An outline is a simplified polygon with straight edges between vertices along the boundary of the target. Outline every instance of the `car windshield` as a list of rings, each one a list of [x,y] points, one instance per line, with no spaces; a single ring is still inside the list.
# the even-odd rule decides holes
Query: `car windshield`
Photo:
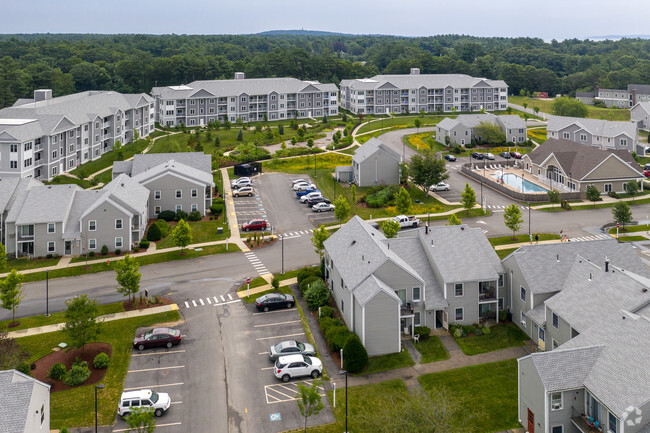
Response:
[[[303,355],[304,363],[305,361],[308,365],[312,365],[312,363],[311,359],[307,356]]]
[[[305,347],[303,343],[301,343],[297,342],[297,345],[300,350],[303,351],[305,350]]]
[[[149,331],[144,334],[144,338],[147,339],[149,339],[153,334],[153,330],[151,330]]]
[[[151,402],[155,404],[159,399],[159,395],[156,392],[152,391],[151,399],[150,397]]]

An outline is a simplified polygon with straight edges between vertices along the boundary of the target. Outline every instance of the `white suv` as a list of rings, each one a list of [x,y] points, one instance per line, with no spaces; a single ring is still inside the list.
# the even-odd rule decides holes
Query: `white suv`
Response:
[[[323,366],[321,361],[315,357],[303,355],[290,355],[286,356],[282,356],[276,361],[274,371],[275,376],[284,382],[288,382],[291,378],[305,376],[310,376],[315,379],[322,373]]]
[[[145,390],[130,391],[122,393],[118,407],[118,414],[124,418],[126,418],[133,409],[142,407],[150,409],[154,411],[155,416],[161,417],[170,407],[172,401],[167,393],[157,393],[149,389],[143,389]]]
[[[305,203],[309,200],[313,198],[317,198],[323,197],[321,192],[319,191],[314,191],[304,195],[299,198],[301,203]]]

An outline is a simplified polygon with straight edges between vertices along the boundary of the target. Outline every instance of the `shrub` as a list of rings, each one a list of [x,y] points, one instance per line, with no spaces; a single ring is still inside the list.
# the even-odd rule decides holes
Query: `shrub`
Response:
[[[222,203],[214,203],[210,206],[210,210],[211,214],[217,217],[223,212],[224,206]]]
[[[304,279],[303,280],[299,285],[300,291],[303,296],[305,296],[310,287],[310,285],[319,280],[319,278],[315,276],[312,275]]]
[[[147,232],[147,236],[146,237],[148,241],[153,242],[160,240],[162,238],[160,226],[156,223],[150,226]]]
[[[217,198],[213,200],[213,204],[219,204],[223,205],[225,204],[225,200],[223,198],[219,197],[220,198]]]
[[[348,330],[346,326],[334,326],[330,327],[326,335],[326,340],[330,348],[330,350],[336,352],[343,348],[346,342],[353,334]]]
[[[165,237],[169,234],[170,228],[169,224],[165,221],[163,220],[159,220],[154,224],[157,224],[161,232],[161,237]]]
[[[299,285],[300,285],[305,278],[312,276],[322,277],[321,272],[320,274],[320,269],[315,267],[306,267],[299,271],[299,272],[297,276],[297,281]]]
[[[194,210],[196,211],[192,211],[189,216],[189,221],[200,221],[202,218],[202,216],[198,210]]]
[[[91,373],[88,367],[82,363],[75,363],[72,367],[67,373],[65,378],[64,383],[69,386],[77,386],[82,384],[89,378]]]
[[[486,335],[490,335],[491,333],[491,328],[488,326],[484,326],[480,328],[481,332]]]
[[[618,194],[614,191],[609,191],[608,194],[609,197],[615,198],[619,198]]]
[[[69,431],[66,427],[62,427],[59,431],[59,433],[69,433]]]
[[[399,190],[400,186],[398,185],[390,185],[385,187],[380,187],[372,189],[373,193],[369,192],[365,197],[365,202],[369,207],[378,208],[387,206],[394,199],[395,195]]]
[[[107,354],[103,352],[100,352],[94,359],[93,364],[95,368],[107,368],[109,364],[109,358]]]
[[[94,257],[95,256],[95,252],[94,251],[90,251],[89,254],[90,257]]]
[[[30,366],[27,362],[23,362],[16,366],[16,370],[17,370],[27,375],[31,375],[31,370]]]
[[[121,254],[121,250],[120,249],[116,249],[115,251],[115,255],[119,255]]]
[[[417,326],[413,329],[415,334],[419,334],[421,339],[425,339],[429,337],[431,331],[430,328],[423,326]]]
[[[46,258],[49,259],[53,258],[53,255],[52,254],[48,254],[47,253]]]
[[[101,254],[103,255],[107,255],[108,253],[108,247],[105,245],[103,245],[101,249]]]
[[[174,211],[168,210],[167,210],[160,212],[158,215],[158,219],[160,220],[169,221],[173,221],[175,216],[175,215]]]
[[[57,363],[52,366],[52,367],[49,372],[47,377],[57,380],[59,380],[65,377],[66,373],[66,368],[64,364],[62,363]]]
[[[150,246],[150,242],[148,240],[144,239],[139,242],[139,247],[146,249]]]
[[[305,298],[308,308],[313,311],[317,310],[319,307],[326,306],[329,300],[329,289],[322,280],[318,279],[312,283],[310,288],[305,295]]]
[[[500,310],[498,314],[499,314],[499,322],[505,322],[507,318],[507,312],[504,310]]]
[[[322,306],[320,310],[320,316],[321,318],[325,317],[329,317],[329,318],[333,317],[333,309],[330,307],[326,305],[327,306]]]
[[[352,333],[348,338],[343,347],[344,357],[344,367],[348,372],[355,373],[360,371],[364,368],[368,361],[368,355],[358,336]]]
[[[176,212],[174,219],[174,221],[179,221],[182,219],[185,221],[187,221],[189,217],[189,215],[184,211],[180,210]]]

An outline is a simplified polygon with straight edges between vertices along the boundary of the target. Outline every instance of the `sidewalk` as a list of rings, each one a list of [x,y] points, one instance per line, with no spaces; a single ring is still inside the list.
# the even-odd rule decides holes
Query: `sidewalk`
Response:
[[[220,168],[223,180],[222,185],[223,191],[221,192],[226,204],[226,209],[231,236],[233,240],[243,252],[251,251],[242,239],[241,241],[239,227],[236,215],[229,176],[226,168]]]
[[[237,292],[237,295],[241,298],[248,297],[246,296],[257,294],[272,289],[271,283],[265,285],[253,288],[249,290],[244,289]],[[291,278],[286,280],[280,281],[280,287],[284,287],[292,285],[297,283],[297,278]],[[267,275],[273,275],[271,274],[264,274]]]
[[[179,310],[177,304],[171,304],[140,310],[135,310],[105,315],[98,317],[98,322],[105,322],[123,319],[151,315],[170,311]],[[39,327],[30,328],[16,331],[8,332],[8,337],[12,338],[16,338],[55,332],[63,329],[65,322]]]

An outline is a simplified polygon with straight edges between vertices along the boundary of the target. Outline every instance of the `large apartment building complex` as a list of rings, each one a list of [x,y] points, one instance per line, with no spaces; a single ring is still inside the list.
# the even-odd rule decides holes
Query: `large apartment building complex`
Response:
[[[113,148],[114,143],[118,140],[123,143],[132,141],[135,130],[141,138],[154,131],[154,100],[146,94],[122,94],[111,91],[90,91],[52,98],[52,91],[46,89],[34,91],[34,99],[19,99],[13,106],[0,110],[0,177],[31,177],[41,180],[48,180],[60,174],[71,170],[88,161],[96,159]]]
[[[508,86],[504,81],[473,77],[461,74],[421,74],[418,68],[412,68],[409,75],[379,75],[365,79],[341,80],[341,107],[357,114],[415,113],[424,112],[478,111],[482,109],[489,111],[506,109],[507,105]]]
[[[244,122],[267,120],[280,120],[338,115],[338,88],[333,84],[322,84],[317,81],[303,81],[293,78],[275,78],[245,79],[244,73],[238,72],[233,80],[219,80],[197,81],[184,85],[161,87],[154,87],[151,92],[156,102],[156,121],[165,126],[183,125],[190,126],[202,126],[215,120],[235,122],[239,118]]]
[[[586,104],[592,104],[598,100],[603,102],[606,107],[630,108],[640,102],[645,102],[650,101],[650,85],[634,84],[628,84],[627,89],[603,89],[596,87],[595,92],[576,92],[576,98]]]

